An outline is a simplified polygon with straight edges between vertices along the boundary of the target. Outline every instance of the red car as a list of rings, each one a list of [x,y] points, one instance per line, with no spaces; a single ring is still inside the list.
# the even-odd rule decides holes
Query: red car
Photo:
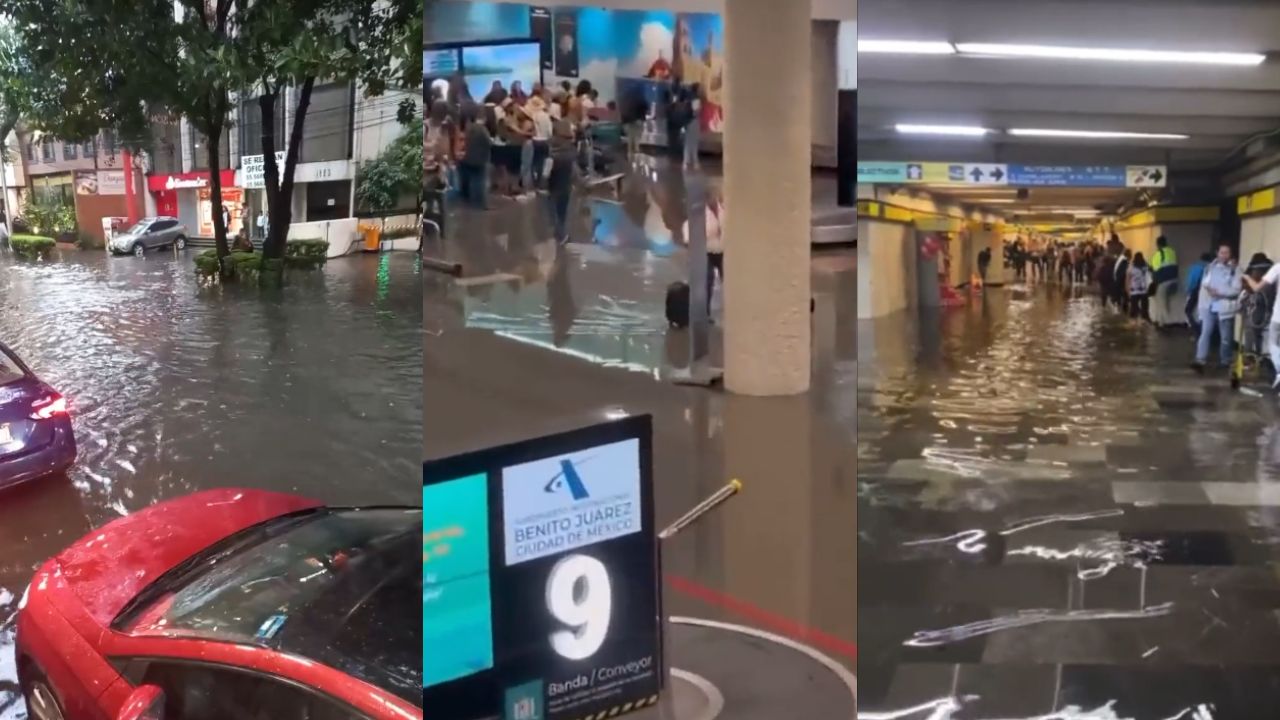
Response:
[[[421,599],[423,586],[420,565],[421,508],[331,508],[298,496],[247,490],[213,490],[161,503],[107,524],[40,566],[20,604],[16,645],[19,679],[33,720],[422,720]]]

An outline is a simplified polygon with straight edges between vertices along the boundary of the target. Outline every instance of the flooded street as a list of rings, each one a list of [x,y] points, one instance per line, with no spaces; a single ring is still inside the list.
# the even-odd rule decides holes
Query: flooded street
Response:
[[[198,288],[190,252],[178,259],[166,251],[140,258],[109,258],[100,252],[63,251],[60,260],[36,265],[0,252],[0,339],[69,399],[80,456],[68,476],[45,478],[0,494],[0,720],[24,719],[12,658],[12,624],[17,602],[35,566],[90,529],[157,501],[213,487],[241,486],[301,494],[334,504],[415,504],[421,500],[411,478],[421,462],[422,282],[417,255],[404,253],[332,259],[322,272],[292,277],[283,289]]]
[[[858,395],[859,648],[860,718],[921,718],[1254,718],[1258,709],[1280,704],[1280,579],[1276,574],[1280,536],[1280,405],[1267,389],[1270,373],[1245,378],[1256,394],[1231,392],[1225,373],[1215,369],[1203,378],[1188,369],[1193,347],[1187,330],[1161,332],[1102,308],[1094,292],[1056,285],[994,289],[960,307],[860,324]]]

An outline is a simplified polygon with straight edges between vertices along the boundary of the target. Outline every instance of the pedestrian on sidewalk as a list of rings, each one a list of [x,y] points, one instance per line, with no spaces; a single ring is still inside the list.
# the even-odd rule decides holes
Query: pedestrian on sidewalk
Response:
[[[1231,247],[1224,244],[1219,247],[1216,260],[1206,269],[1201,289],[1207,296],[1208,306],[1202,314],[1203,324],[1197,348],[1196,358],[1191,368],[1203,374],[1208,358],[1212,336],[1216,329],[1219,333],[1219,358],[1223,367],[1230,367],[1233,358],[1235,318],[1239,307],[1239,298],[1243,285],[1241,274],[1233,259]]]
[[[1143,254],[1140,252],[1135,254],[1128,271],[1129,312],[1131,318],[1150,322],[1149,309],[1149,292],[1152,280],[1152,274]]]

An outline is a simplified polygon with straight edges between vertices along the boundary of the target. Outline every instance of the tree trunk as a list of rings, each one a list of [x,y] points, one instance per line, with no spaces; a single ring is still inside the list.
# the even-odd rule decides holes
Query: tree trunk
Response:
[[[268,213],[270,230],[264,242],[263,253],[264,260],[283,257],[289,229],[292,220],[291,203],[294,187],[294,176],[303,136],[306,116],[316,78],[309,77],[300,85],[282,174],[275,160],[274,114],[276,93],[265,94],[259,98],[263,129],[262,136],[265,181],[268,199]]]
[[[223,221],[222,206],[222,190],[220,172],[220,152],[221,132],[224,122],[215,122],[210,135],[206,138],[207,144],[208,163],[210,170],[210,197],[215,239],[216,254],[219,259],[225,258],[230,253],[227,235],[227,227]]]

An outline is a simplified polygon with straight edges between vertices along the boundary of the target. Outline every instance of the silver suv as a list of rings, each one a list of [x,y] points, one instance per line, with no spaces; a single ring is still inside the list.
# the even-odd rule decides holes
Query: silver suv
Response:
[[[176,218],[165,216],[144,218],[127,230],[117,235],[110,241],[109,248],[113,254],[131,254],[141,257],[148,251],[173,246],[180,250],[185,249],[188,235],[187,228]]]

